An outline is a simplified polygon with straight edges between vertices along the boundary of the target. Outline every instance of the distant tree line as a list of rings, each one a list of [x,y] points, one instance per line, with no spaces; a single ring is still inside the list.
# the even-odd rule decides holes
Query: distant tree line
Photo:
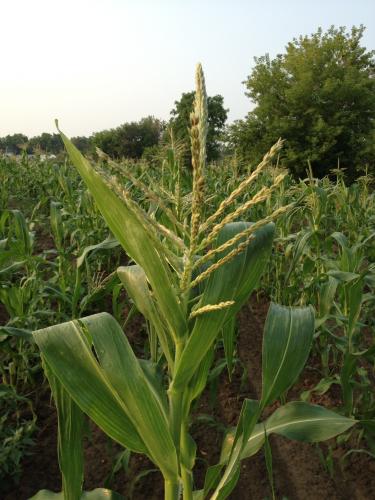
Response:
[[[63,144],[60,138],[59,134],[42,133],[40,136],[36,136],[29,138],[23,134],[17,133],[12,135],[8,135],[0,139],[0,151],[13,155],[18,155],[24,152],[31,154],[45,153],[57,155],[63,152]],[[76,137],[72,139],[78,148],[85,153],[91,150],[92,146],[90,138],[84,137]]]
[[[160,120],[152,116],[145,117],[138,121],[128,122],[114,128],[97,132],[88,137],[81,136],[71,138],[75,145],[85,154],[94,153],[96,146],[112,157],[118,159],[122,158],[139,159],[146,153],[157,154],[158,149],[167,138],[168,134],[167,129],[171,127],[174,131],[175,138],[185,143],[187,152],[189,149],[189,118],[194,99],[194,92],[182,94],[181,100],[175,102],[175,107],[171,112],[171,118],[168,122]],[[0,139],[0,150],[9,154],[21,154],[23,150],[30,154],[46,153],[58,155],[64,150],[59,134],[43,133],[39,136],[29,138],[22,134],[13,134]],[[220,155],[220,143],[228,113],[224,108],[223,96],[217,95],[208,98],[208,123],[207,152],[209,161],[218,159]]]
[[[309,164],[315,175],[324,176],[336,167],[345,168],[349,181],[361,174],[365,167],[375,174],[375,51],[369,51],[361,45],[365,27],[361,26],[350,29],[332,27],[324,33],[320,28],[314,34],[293,39],[286,47],[285,53],[271,59],[268,54],[255,59],[255,65],[244,83],[247,94],[254,106],[244,119],[226,126],[228,110],[224,106],[222,95],[208,96],[208,107],[207,158],[209,162],[218,160],[226,155],[234,154],[248,164],[255,165],[279,137],[285,139],[285,146],[279,159],[279,163],[290,170],[296,177],[304,175]],[[165,121],[149,116],[138,121],[125,123],[115,128],[95,133],[90,137],[76,137],[72,140],[82,152],[90,154],[98,147],[111,156],[117,158],[149,158],[161,152],[163,143],[172,135],[176,143],[183,146],[185,164],[190,164],[189,122],[194,100],[194,92],[186,92],[174,104],[169,121]],[[59,134],[43,134],[29,139],[21,133],[0,138],[0,150],[17,155],[24,150],[29,153],[41,151],[54,154],[60,153],[63,149]]]
[[[182,94],[181,100],[175,102],[175,107],[171,112],[172,117],[169,122],[163,121],[151,116],[146,117],[136,121],[125,123],[115,128],[98,132],[89,137],[80,136],[72,138],[76,146],[85,153],[94,151],[97,146],[106,153],[116,158],[123,158],[140,159],[147,149],[160,145],[166,135],[167,127],[173,127],[176,138],[189,144],[189,116],[193,106],[194,92]],[[20,154],[23,150],[30,154],[37,152],[53,154],[58,154],[64,150],[59,134],[43,133],[39,136],[29,138],[23,134],[15,134],[0,138],[0,149],[11,154]],[[219,140],[224,128],[228,112],[223,108],[223,96],[217,95],[208,98],[208,119],[209,123],[208,138],[208,158],[211,160],[219,158]]]

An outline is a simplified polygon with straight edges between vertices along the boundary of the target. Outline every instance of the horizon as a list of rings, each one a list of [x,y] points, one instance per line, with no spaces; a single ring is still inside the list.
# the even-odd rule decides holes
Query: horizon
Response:
[[[189,2],[161,0],[157,2],[142,0],[136,3],[125,0],[110,0],[106,2],[98,0],[67,0],[62,10],[58,1],[36,0],[14,0],[3,5],[3,18],[17,21],[4,23],[0,36],[5,51],[3,57],[3,73],[0,96],[0,137],[20,132],[31,138],[44,132],[56,133],[54,119],[58,117],[61,128],[70,136],[85,136],[151,115],[162,120],[168,120],[175,101],[194,88],[195,63],[201,62],[205,72],[208,95],[223,94],[225,108],[229,108],[228,123],[245,117],[252,107],[250,99],[246,97],[243,82],[251,72],[254,59],[268,53],[273,57],[284,52],[286,44],[294,38],[313,33],[321,26],[324,31],[332,25],[350,27],[362,24],[366,27],[362,43],[369,50],[375,49],[375,3],[369,0],[359,0],[354,7],[349,0],[341,2],[334,0],[327,4],[320,0],[313,4],[291,0],[282,6],[276,1],[267,0],[260,5],[255,2],[239,0],[233,2],[208,0],[203,5],[194,0]]]

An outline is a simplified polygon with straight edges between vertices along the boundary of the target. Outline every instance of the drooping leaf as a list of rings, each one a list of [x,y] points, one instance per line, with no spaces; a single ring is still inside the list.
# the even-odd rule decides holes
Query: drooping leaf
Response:
[[[81,320],[88,330],[101,366],[111,384],[117,392],[126,406],[128,414],[146,445],[153,460],[160,468],[166,477],[177,477],[177,459],[175,447],[170,433],[168,419],[163,403],[157,395],[156,391],[149,383],[125,335],[116,320],[107,313],[102,313]]]
[[[101,242],[97,244],[88,246],[84,248],[82,253],[81,254],[77,259],[76,264],[77,264],[77,268],[81,267],[84,262],[86,258],[89,254],[94,253],[100,250],[107,250],[115,248],[119,246],[119,242],[114,238],[111,235]]]
[[[317,442],[324,441],[344,432],[355,424],[356,420],[348,418],[318,405],[309,404],[301,401],[287,403],[279,408],[267,419],[266,428],[268,435],[273,432],[293,440],[311,442]]]
[[[147,449],[133,424],[127,414],[125,406],[118,395],[105,376],[93,354],[90,345],[82,333],[81,329],[75,320],[34,332],[34,338],[50,368],[72,398],[87,415],[113,439],[131,450],[147,454]]]
[[[256,425],[243,450],[241,458],[244,459],[252,456],[260,450],[264,443],[264,428],[268,435],[275,433],[294,440],[306,442],[318,442],[327,440],[344,432],[357,423],[356,420],[346,417],[320,406],[298,401],[288,403],[280,407],[264,422]],[[234,438],[234,430],[228,432],[224,440],[221,455],[220,463],[226,463],[229,458],[230,449]]]
[[[59,327],[54,327],[38,332],[37,342],[52,368],[60,379],[61,375],[57,373],[55,368],[56,358],[51,362],[48,356],[52,358],[51,349],[55,348],[62,352],[62,347],[68,346],[66,354],[74,348],[73,344],[79,342],[86,345],[86,354],[91,353],[91,360],[85,359],[86,364],[96,363],[101,375],[108,383],[121,402],[127,415],[140,438],[145,444],[147,453],[158,466],[166,478],[178,478],[176,450],[169,429],[168,419],[163,402],[158,396],[154,386],[149,383],[150,373],[146,376],[140,364],[135,356],[127,339],[117,321],[107,313],[101,313],[78,320],[81,327],[75,322],[68,322],[64,334],[64,342],[58,343],[55,337],[53,346],[49,345],[48,355],[46,353],[46,346],[43,342],[46,330],[50,331]],[[98,360],[91,351],[91,342]],[[81,404],[79,399],[76,404]],[[62,356],[60,351],[58,358]]]

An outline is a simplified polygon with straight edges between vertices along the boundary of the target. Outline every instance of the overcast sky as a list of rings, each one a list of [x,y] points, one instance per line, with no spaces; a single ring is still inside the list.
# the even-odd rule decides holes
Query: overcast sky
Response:
[[[243,81],[251,71],[254,56],[261,56],[268,52],[272,56],[283,52],[286,44],[294,37],[315,32],[318,27],[365,25],[364,45],[369,49],[375,49],[375,0],[200,0],[0,0],[0,136],[20,132],[30,136],[55,131],[53,120],[58,117],[62,129],[70,136],[89,134],[149,115],[167,119],[175,101],[182,93],[193,89],[195,63],[199,61],[204,65],[208,95],[222,94],[231,121],[245,116],[251,106],[249,99],[245,97]]]

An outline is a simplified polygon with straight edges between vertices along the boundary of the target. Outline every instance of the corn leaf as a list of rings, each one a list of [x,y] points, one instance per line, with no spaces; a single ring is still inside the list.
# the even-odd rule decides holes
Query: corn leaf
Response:
[[[165,477],[174,478],[178,477],[177,454],[169,429],[168,417],[165,410],[165,406],[157,389],[158,381],[151,385],[148,381],[152,374],[149,370],[146,376],[127,339],[117,321],[107,313],[101,313],[79,320],[87,329],[93,344],[101,368],[112,386],[116,391],[126,407],[128,415],[132,421],[146,446],[152,459],[159,467]]]
[[[323,407],[299,401],[288,403],[278,408],[266,421],[256,424],[251,435],[248,439],[241,456],[242,459],[249,458],[258,452],[263,447],[265,435],[264,430],[269,435],[273,433],[281,435],[290,439],[305,442],[320,442],[334,437],[347,430],[357,423],[354,419],[348,418],[334,412]],[[226,434],[223,444],[221,453],[220,464],[224,464],[228,461],[235,434],[235,429],[233,429]]]
[[[92,253],[92,254],[100,250],[107,250],[115,248],[119,246],[119,242],[114,238],[110,234],[106,239],[99,243],[85,247],[83,251],[76,261],[77,268],[80,268],[84,262],[87,256]]]
[[[278,434],[293,440],[308,442],[318,442],[327,440],[340,434],[356,424],[356,420],[345,417],[318,405],[309,404],[304,402],[297,401],[288,403],[278,408],[267,420],[265,424],[267,435],[274,433]],[[264,424],[258,424],[250,437],[242,454],[242,458],[246,458],[255,454],[261,447],[264,441]]]
[[[114,440],[133,451],[147,454],[147,449],[137,430],[127,415],[125,406],[100,367],[92,352],[91,347],[82,332],[77,321],[72,321],[33,332],[34,338],[42,354],[50,369],[66,390],[81,409],[85,413]]]
[[[80,497],[82,493],[83,475],[83,432],[84,414],[76,404],[50,369],[45,361],[43,364],[52,392],[58,415],[58,454],[59,464],[62,475],[62,487],[65,500],[75,500]]]
[[[150,384],[143,370],[133,352],[128,341],[121,328],[113,317],[106,313],[102,313],[81,319],[77,322],[71,322],[37,332],[37,342],[51,367],[60,379],[63,375],[56,370],[62,367],[61,357],[68,361],[70,355],[70,366],[75,366],[72,359],[74,348],[78,351],[78,358],[82,358],[82,350],[86,355],[82,367],[96,366],[95,379],[105,380],[122,405],[128,418],[123,420],[123,427],[127,426],[125,433],[135,433],[134,437],[144,443],[149,456],[159,467],[165,477],[176,479],[177,475],[177,460],[175,447],[168,426],[168,420],[163,403],[158,396],[154,386]],[[59,331],[60,335],[56,339],[56,334],[51,342],[46,341],[46,332]],[[80,394],[76,402],[80,405],[85,396]],[[66,325],[65,331],[61,335],[61,328]],[[76,380],[82,380],[76,372]],[[96,382],[87,378],[88,383]],[[92,351],[93,346],[97,359]],[[67,390],[72,391],[71,385]]]
[[[256,422],[259,417],[259,411],[260,409],[258,401],[250,400],[246,399],[243,403],[237,427],[232,440],[232,444],[229,449],[229,453],[225,471],[214,492],[210,500],[222,500],[226,499],[234,488],[238,480],[240,472],[240,462],[242,458],[243,450],[256,424]]]
[[[94,198],[97,205],[112,232],[130,257],[143,268],[151,285],[159,306],[170,326],[172,332],[177,336],[183,336],[186,332],[186,323],[180,307],[176,292],[171,284],[172,280],[166,260],[157,250],[160,246],[153,238],[152,233],[147,226],[140,213],[116,195],[78,150],[61,131],[60,134],[71,160],[80,174]]]
[[[310,351],[314,330],[314,312],[312,307],[284,307],[271,302],[266,321],[264,331],[262,359],[262,408],[271,403],[276,399],[294,383],[302,370],[305,364]]]
[[[173,367],[173,359],[170,347],[170,342],[167,336],[167,333],[156,307],[148,286],[146,275],[143,269],[137,265],[131,265],[133,266],[120,267],[117,269],[117,273],[134,303],[137,308],[148,321],[153,324],[157,333],[162,349],[170,366]]]
[[[232,373],[233,367],[233,358],[236,344],[235,339],[236,341],[236,324],[235,317],[233,317],[228,320],[223,327],[222,332],[224,348],[229,380],[231,380]]]
[[[199,305],[201,307],[208,304],[217,304],[223,301],[235,300],[235,305],[212,313],[207,313],[197,317],[191,334],[178,364],[173,384],[176,389],[182,387],[188,383],[197,366],[202,360],[210,348],[223,325],[235,315],[246,301],[258,282],[268,259],[271,249],[274,233],[274,224],[269,224],[255,232],[255,237],[249,244],[244,251],[212,273],[209,277]],[[237,222],[225,225],[219,235],[216,243],[217,247],[221,245],[249,226],[247,222]],[[218,255],[217,260],[227,255],[231,248]]]

